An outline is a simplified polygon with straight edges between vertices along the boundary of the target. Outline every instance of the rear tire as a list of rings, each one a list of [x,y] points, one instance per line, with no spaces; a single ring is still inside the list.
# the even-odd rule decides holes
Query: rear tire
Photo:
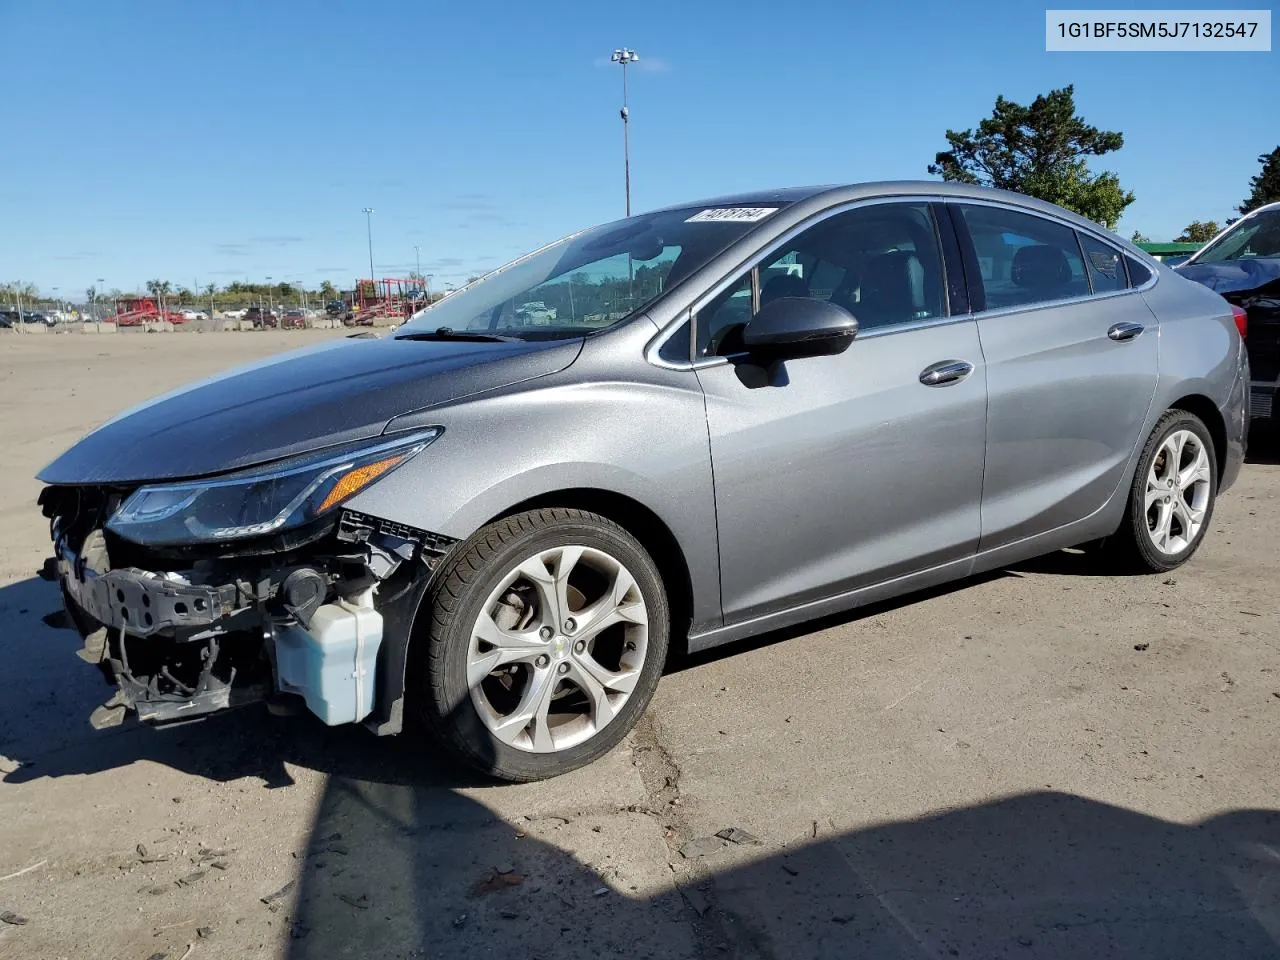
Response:
[[[670,613],[658,566],[626,530],[604,517],[581,510],[556,508],[528,511],[487,525],[458,547],[428,596],[431,614],[425,652],[416,673],[418,709],[428,728],[449,752],[469,766],[506,782],[524,782],[557,776],[592,762],[613,748],[631,730],[647,706],[660,679],[669,643]]]
[[[1156,424],[1139,458],[1124,519],[1117,531],[1106,543],[1106,552],[1117,573],[1164,573],[1183,564],[1195,553],[1209,528],[1218,486],[1217,458],[1210,432],[1197,416],[1176,408],[1165,413]]]

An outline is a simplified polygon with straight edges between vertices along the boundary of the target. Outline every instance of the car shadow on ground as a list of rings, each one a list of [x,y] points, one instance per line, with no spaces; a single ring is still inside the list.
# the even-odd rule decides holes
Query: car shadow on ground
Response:
[[[675,673],[732,656],[810,634],[837,627],[934,598],[941,597],[1013,575],[1006,570],[997,570],[950,582],[810,620],[788,627],[749,637],[695,653],[672,652],[664,673]]]
[[[842,832],[831,830],[784,845],[775,837],[753,846],[725,845],[700,863],[700,876],[648,896],[629,893],[626,875],[586,865],[559,843],[555,829],[569,835],[573,821],[535,835],[537,822],[522,829],[495,819],[481,803],[430,789],[333,780],[318,810],[293,907],[289,960],[347,957],[717,957],[763,958],[1078,957],[1154,960],[1274,957],[1280,950],[1280,811],[1240,810],[1192,826],[1172,823],[1066,793],[1033,793],[919,819]]]

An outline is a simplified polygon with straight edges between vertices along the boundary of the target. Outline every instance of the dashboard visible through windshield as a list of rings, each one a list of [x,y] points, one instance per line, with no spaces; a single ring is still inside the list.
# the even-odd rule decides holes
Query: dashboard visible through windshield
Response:
[[[729,206],[708,208],[690,207],[637,216],[586,230],[509,264],[416,314],[399,332],[409,336],[435,331],[525,339],[550,339],[581,335],[609,327],[640,310],[785,205],[782,201],[763,207]]]

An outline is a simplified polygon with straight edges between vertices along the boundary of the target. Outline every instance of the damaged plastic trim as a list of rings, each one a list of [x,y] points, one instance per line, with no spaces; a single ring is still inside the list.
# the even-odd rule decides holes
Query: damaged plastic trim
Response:
[[[343,509],[328,532],[300,546],[247,556],[179,559],[111,540],[100,526],[102,510],[82,515],[78,497],[63,497],[61,502],[78,504],[76,512],[52,510],[57,572],[67,607],[85,643],[78,656],[99,666],[118,689],[92,716],[94,727],[117,725],[131,709],[145,723],[182,721],[276,695],[297,695],[322,721],[332,725],[363,721],[379,733],[399,732],[406,658],[412,619],[434,569],[456,540]],[[128,565],[112,567],[109,551],[127,555]]]

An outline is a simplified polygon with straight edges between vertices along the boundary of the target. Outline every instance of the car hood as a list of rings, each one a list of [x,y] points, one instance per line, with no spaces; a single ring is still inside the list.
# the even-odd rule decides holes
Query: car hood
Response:
[[[49,484],[123,484],[211,475],[379,436],[393,418],[563,370],[575,360],[582,348],[582,339],[535,342],[482,342],[344,338],[239,367],[169,393],[128,410],[93,431],[40,472],[38,479]]]
[[[1180,275],[1200,283],[1233,301],[1239,300],[1231,294],[1253,294],[1280,281],[1280,258],[1268,257],[1219,262],[1179,264],[1174,268]]]

